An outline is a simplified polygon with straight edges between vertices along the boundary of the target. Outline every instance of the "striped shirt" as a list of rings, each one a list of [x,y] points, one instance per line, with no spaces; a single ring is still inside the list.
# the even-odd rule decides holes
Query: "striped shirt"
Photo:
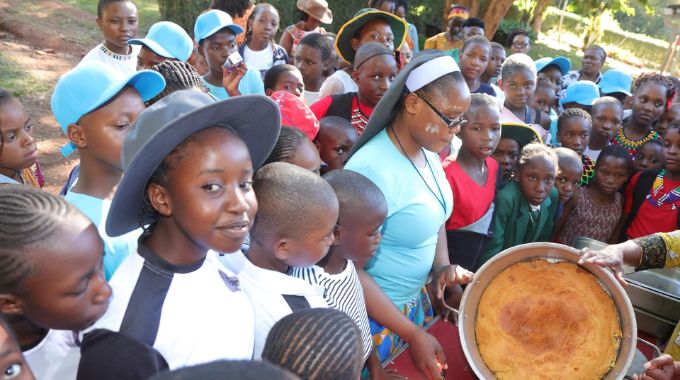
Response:
[[[353,262],[348,260],[346,267],[341,273],[333,275],[325,272],[323,268],[316,266],[304,268],[291,268],[289,275],[303,279],[314,285],[321,285],[324,289],[324,297],[329,307],[344,312],[352,318],[356,323],[361,332],[364,349],[364,361],[368,359],[372,349],[372,340],[363,292],[362,286],[360,282]]]

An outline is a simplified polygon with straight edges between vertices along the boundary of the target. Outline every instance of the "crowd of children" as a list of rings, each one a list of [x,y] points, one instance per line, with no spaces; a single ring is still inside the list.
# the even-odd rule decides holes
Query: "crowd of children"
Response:
[[[137,38],[138,12],[133,0],[98,0],[97,22],[104,39],[59,79],[51,95],[52,114],[70,142],[60,150],[66,156],[77,151],[79,159],[59,197],[39,190],[43,184],[31,113],[7,90],[0,89],[0,365],[4,379],[161,379],[208,378],[206,374],[241,373],[239,378],[384,379],[396,376],[381,367],[406,342],[412,347],[414,365],[430,379],[440,378],[447,365],[440,343],[423,329],[484,263],[514,245],[542,241],[570,244],[578,237],[611,243],[680,228],[680,104],[676,103],[677,79],[651,72],[634,78],[620,70],[601,71],[608,54],[599,46],[585,47],[580,70],[565,57],[530,59],[531,35],[520,29],[509,34],[506,48],[485,38],[485,23],[457,4],[449,9],[447,30],[426,40],[420,53],[416,28],[405,20],[409,5],[403,0],[371,1],[331,34],[321,26],[335,23],[326,0],[298,0],[299,21],[281,30],[279,12],[271,3],[214,1],[196,20],[192,36],[177,24],[165,20],[152,25],[144,38]]]

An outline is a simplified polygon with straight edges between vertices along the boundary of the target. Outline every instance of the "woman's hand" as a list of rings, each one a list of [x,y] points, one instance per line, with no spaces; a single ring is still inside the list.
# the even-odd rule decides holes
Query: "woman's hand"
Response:
[[[444,296],[444,290],[450,286],[466,284],[472,281],[474,277],[474,273],[467,270],[457,265],[450,264],[442,266],[436,269],[433,274],[433,281],[435,285],[435,296],[438,301],[442,301]]]
[[[627,284],[623,277],[624,251],[621,244],[607,246],[601,250],[594,250],[587,248],[581,249],[581,256],[579,260],[579,264],[592,263],[602,267],[609,268],[614,272],[615,276],[623,286],[627,286]]]
[[[676,380],[680,379],[680,362],[675,363],[670,355],[665,354],[644,364],[645,370],[642,374],[633,376],[633,379],[640,380]]]
[[[245,64],[241,63],[232,70],[234,71],[230,71],[225,67],[223,67],[223,85],[230,97],[242,95],[238,89],[241,80],[247,72],[247,68]]]

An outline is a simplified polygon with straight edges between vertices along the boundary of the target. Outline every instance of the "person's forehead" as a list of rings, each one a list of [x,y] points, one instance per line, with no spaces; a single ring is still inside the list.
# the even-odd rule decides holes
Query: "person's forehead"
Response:
[[[600,49],[596,48],[589,48],[591,49],[586,49],[584,52],[584,57],[587,56],[593,56],[603,57],[603,53]]]
[[[367,22],[364,26],[362,26],[358,33],[359,36],[362,36],[367,33],[377,31],[392,33],[391,28],[387,20],[381,18],[377,18]]]
[[[619,113],[617,112],[620,108],[622,111],[623,107],[619,102],[608,102],[606,103],[599,103],[594,105],[592,109],[592,111],[593,115],[603,113]]]
[[[523,67],[516,67],[510,74],[507,79],[508,81],[513,82],[520,82],[533,81],[534,79],[533,74],[529,68]]]
[[[206,41],[213,43],[227,42],[235,40],[236,36],[230,29],[226,28],[225,28],[223,29],[222,29],[210,36],[205,38]]]

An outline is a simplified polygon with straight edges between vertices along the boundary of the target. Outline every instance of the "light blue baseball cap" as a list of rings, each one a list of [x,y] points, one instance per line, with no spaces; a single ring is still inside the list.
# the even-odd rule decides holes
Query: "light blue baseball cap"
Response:
[[[197,44],[200,44],[201,40],[211,36],[221,30],[227,28],[236,35],[242,33],[243,29],[238,25],[234,24],[232,17],[228,13],[218,10],[211,10],[198,16],[194,28],[194,38]]]
[[[602,75],[599,85],[600,90],[602,94],[623,93],[631,97],[632,78],[630,75],[621,70],[615,69],[610,69]]]
[[[554,65],[558,67],[563,76],[566,75],[571,68],[571,64],[569,60],[565,57],[560,56],[555,58],[547,57],[541,58],[535,61],[536,69],[538,73],[545,68],[550,65]]]
[[[128,40],[128,44],[135,45],[142,45],[146,47],[162,57],[174,59],[184,62],[188,60],[193,52],[193,42],[191,38],[181,26],[169,21],[162,21],[156,23],[151,26],[145,38]]]
[[[65,134],[69,125],[75,124],[85,115],[96,110],[114,97],[126,86],[131,86],[138,91],[143,101],[147,101],[161,92],[165,86],[165,80],[158,72],[150,70],[142,70],[127,76],[107,64],[84,63],[75,67],[60,77],[55,87],[51,100],[52,112]],[[68,156],[75,150],[75,146],[70,143],[61,149],[62,155]]]
[[[578,81],[573,83],[567,87],[565,97],[560,102],[561,105],[574,102],[586,106],[592,106],[595,100],[600,97],[599,87],[593,82],[589,81]]]

